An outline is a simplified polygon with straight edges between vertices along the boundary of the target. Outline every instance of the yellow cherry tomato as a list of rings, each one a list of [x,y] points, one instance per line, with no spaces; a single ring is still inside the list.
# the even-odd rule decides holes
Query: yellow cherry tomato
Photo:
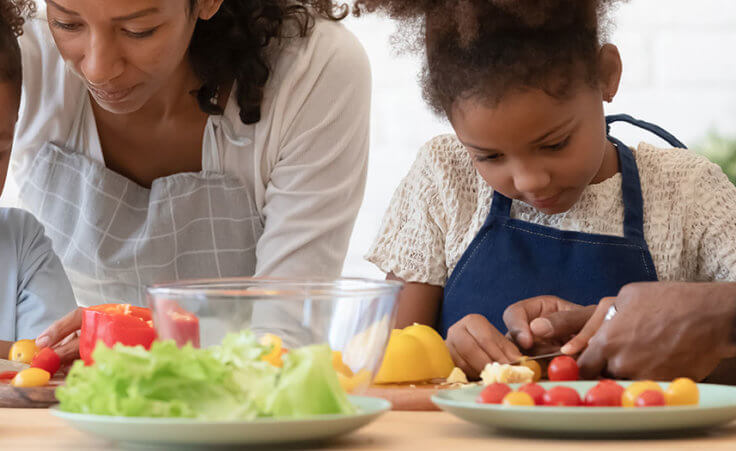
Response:
[[[34,356],[38,353],[39,349],[36,345],[34,340],[26,339],[17,341],[13,344],[10,350],[8,360],[30,364]]]
[[[50,373],[40,368],[28,368],[21,371],[11,380],[11,385],[18,387],[38,387],[47,385],[51,377]]]
[[[664,392],[659,384],[653,381],[638,381],[629,385],[624,391],[622,395],[622,407],[634,407],[636,399],[641,393],[648,390],[652,390],[664,393]]]
[[[534,406],[535,404],[533,399],[528,393],[524,392],[511,392],[504,396],[502,403],[503,405],[512,406]]]
[[[525,357],[523,357],[519,365],[526,367],[530,369],[534,372],[533,381],[534,382],[540,381],[542,374],[542,368],[536,360],[529,360]]]
[[[677,378],[669,386],[665,394],[666,405],[671,406],[698,405],[699,401],[699,390],[695,382],[688,378]]]
[[[281,358],[282,354],[282,341],[280,337],[269,333],[262,336],[259,341],[263,346],[271,346],[271,350],[266,354],[261,357],[261,361],[265,361],[279,368],[283,366],[283,362]]]

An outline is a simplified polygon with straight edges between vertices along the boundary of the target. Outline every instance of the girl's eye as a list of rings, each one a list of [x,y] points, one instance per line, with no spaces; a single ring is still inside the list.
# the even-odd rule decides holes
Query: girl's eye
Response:
[[[52,26],[65,31],[78,31],[81,26],[81,24],[75,23],[69,23],[61,22],[57,20],[53,20],[52,22]]]
[[[549,150],[555,151],[562,150],[567,145],[569,141],[569,137],[568,137],[563,140],[555,144],[547,145],[543,146],[544,149]]]
[[[486,155],[480,155],[476,154],[474,157],[477,162],[481,162],[494,161],[498,160],[500,158],[500,154]]]
[[[137,32],[136,32],[128,30],[124,30],[125,33],[130,37],[136,39],[141,39],[146,38],[151,36],[155,33],[158,28],[159,27],[156,27],[145,31]]]

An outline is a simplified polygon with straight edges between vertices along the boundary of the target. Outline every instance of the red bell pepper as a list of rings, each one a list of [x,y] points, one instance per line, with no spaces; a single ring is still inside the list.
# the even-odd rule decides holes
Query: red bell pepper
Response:
[[[103,304],[83,309],[83,313],[79,344],[80,356],[87,366],[93,363],[92,352],[99,341],[110,347],[117,343],[129,346],[141,345],[148,350],[157,335],[153,325],[150,309],[146,308],[133,306],[129,304]]]
[[[155,305],[155,321],[159,335],[162,340],[174,340],[178,346],[183,346],[188,343],[197,348],[200,348],[199,323],[197,316],[183,308],[174,300],[170,299],[157,299]]]

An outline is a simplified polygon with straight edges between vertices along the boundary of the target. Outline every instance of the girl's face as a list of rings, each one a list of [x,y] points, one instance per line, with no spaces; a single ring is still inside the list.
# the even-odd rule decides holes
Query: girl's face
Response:
[[[90,93],[98,105],[109,112],[121,114],[137,111],[174,79],[179,72],[187,68],[186,53],[193,33],[197,18],[208,19],[216,13],[222,0],[200,0],[192,11],[188,0],[46,0],[49,26],[57,46],[63,58],[86,83]]]
[[[561,213],[571,208],[579,198],[586,186],[609,177],[617,171],[615,150],[606,138],[604,116],[600,91],[589,88],[581,88],[573,95],[563,100],[552,97],[541,90],[530,90],[509,94],[492,108],[470,100],[456,102],[451,115],[451,121],[458,137],[468,150],[476,169],[487,183],[506,197],[522,201],[547,214]],[[610,165],[611,157],[614,164],[612,174]]]
[[[540,89],[521,90],[509,93],[491,108],[476,99],[455,101],[449,116],[458,137],[468,150],[477,171],[490,186],[507,197],[525,202],[545,214],[555,214],[567,211],[574,205],[589,184],[602,182],[618,172],[618,157],[614,147],[607,139],[603,105],[603,101],[611,101],[617,91],[622,71],[622,65],[618,49],[609,43],[600,48],[597,64],[598,79],[595,87],[581,80],[569,90],[570,94],[561,99],[549,95]]]

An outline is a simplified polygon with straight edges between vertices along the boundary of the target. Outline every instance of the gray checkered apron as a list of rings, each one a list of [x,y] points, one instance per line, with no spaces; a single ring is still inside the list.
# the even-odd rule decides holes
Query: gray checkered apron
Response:
[[[243,276],[253,275],[256,267],[256,244],[264,229],[250,190],[236,177],[224,173],[213,137],[213,127],[226,126],[219,117],[208,121],[203,148],[203,170],[198,173],[180,173],[154,180],[150,189],[145,188],[106,167],[100,162],[79,150],[49,142],[40,150],[21,185],[19,200],[22,207],[32,212],[43,224],[69,276],[79,305],[86,306],[116,301],[145,305],[144,285],[191,278]],[[90,104],[84,101],[73,130],[84,130],[82,122],[91,118]],[[240,138],[246,145],[249,138]]]

